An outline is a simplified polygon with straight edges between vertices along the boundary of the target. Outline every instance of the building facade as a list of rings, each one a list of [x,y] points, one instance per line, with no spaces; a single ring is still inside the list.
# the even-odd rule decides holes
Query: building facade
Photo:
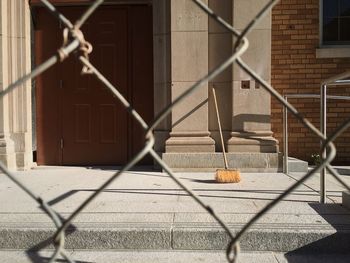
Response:
[[[183,92],[230,56],[234,42],[232,35],[221,27],[189,0],[159,0],[129,1],[109,0],[95,13],[82,30],[95,49],[90,59],[123,94],[148,122]],[[142,131],[127,114],[106,92],[95,80],[79,75],[77,63],[70,59],[45,73],[35,80],[33,108],[31,98],[31,82],[27,83],[4,97],[1,103],[1,159],[9,168],[26,169],[32,165],[34,148],[38,165],[121,165],[128,161],[143,145]],[[281,108],[271,99],[269,94],[237,66],[229,68],[187,98],[174,108],[170,116],[155,129],[156,142],[155,149],[171,167],[177,170],[208,170],[217,168],[223,165],[219,135],[211,89],[216,88],[222,124],[230,165],[248,171],[277,171],[282,166],[278,143],[281,133]],[[273,83],[280,92],[305,91],[302,84],[312,80],[314,91],[322,78],[346,69],[348,61],[342,58],[315,58],[328,52],[319,46],[319,1],[283,0],[249,35],[250,46],[243,56],[244,61],[265,80]],[[0,86],[2,90],[24,73],[30,71],[32,54],[37,65],[53,54],[61,44],[62,26],[40,8],[37,1],[19,1],[1,0],[0,45],[1,49]],[[241,31],[250,20],[268,0],[207,0],[209,7]],[[76,19],[90,1],[80,0],[52,0],[68,18]],[[304,64],[305,72],[293,72],[294,64]],[[294,88],[293,83],[296,76],[301,84]],[[336,49],[346,53],[347,49],[336,46]],[[143,163],[148,164],[153,160],[147,159]],[[311,9],[311,14],[305,13],[307,8]],[[301,152],[293,151],[299,156],[303,156]],[[32,127],[33,117],[36,124]]]
[[[320,94],[320,84],[325,79],[349,70],[350,66],[350,33],[348,29],[350,25],[350,1],[346,0],[338,1],[323,1],[316,0],[304,1],[300,0],[282,1],[272,11],[272,84],[277,91],[282,94]],[[289,118],[289,147],[290,155],[312,162],[311,154],[319,153],[319,140],[298,122],[294,118]],[[338,126],[347,119],[350,111],[348,102],[340,100],[327,100],[327,133],[329,134]],[[289,101],[318,127],[320,118],[320,101],[316,99],[294,99]],[[349,147],[349,140],[350,132],[346,132],[335,141],[337,149],[337,156],[334,163],[344,165],[348,164],[350,156]],[[282,108],[276,101],[272,99],[272,129],[277,139],[282,140]],[[334,88],[328,88],[328,95],[349,95],[349,86],[338,86]]]

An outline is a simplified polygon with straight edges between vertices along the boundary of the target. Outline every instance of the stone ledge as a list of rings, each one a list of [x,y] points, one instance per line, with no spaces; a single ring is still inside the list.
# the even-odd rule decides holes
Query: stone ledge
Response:
[[[350,48],[348,47],[341,47],[337,46],[339,47],[325,47],[316,49],[316,58],[346,58],[350,57]]]
[[[288,160],[288,172],[302,172],[306,173],[308,170],[308,162],[295,158],[291,157],[289,157]]]
[[[206,171],[211,172],[224,167],[223,157],[222,153],[163,153],[162,158],[172,170],[176,172],[191,171],[195,171],[202,172]],[[243,172],[282,172],[282,155],[277,153],[227,153],[228,165],[231,168],[235,168],[239,169]]]
[[[206,227],[186,227],[170,226],[163,228],[158,228],[150,227],[145,224],[141,227],[135,227],[131,224],[130,228],[113,228],[109,229],[99,228],[90,229],[78,228],[75,230],[68,230],[66,238],[66,249],[73,249],[106,250],[123,250],[127,249],[140,250],[224,250],[229,242],[229,238],[226,232],[222,229],[213,225]],[[305,252],[349,253],[348,246],[350,239],[350,232],[346,230],[321,229],[305,229],[301,225],[299,229],[266,229],[262,226],[258,229],[253,229],[244,234],[240,243],[243,250],[250,251],[279,251],[281,252],[299,250]],[[55,233],[53,229],[0,229],[0,246],[1,250],[8,249],[30,249],[34,251],[38,249],[37,244],[41,244],[47,249],[53,249],[51,237]],[[241,226],[231,229],[235,235],[242,226]]]
[[[66,238],[65,247],[69,249],[171,249],[171,232],[170,228],[150,228],[146,226],[145,228],[137,227],[139,228],[109,229],[98,228],[92,229],[69,229],[66,233]],[[31,249],[35,250],[37,244],[44,244],[44,247],[51,249],[55,247],[52,244],[52,236],[54,235],[55,231],[51,229],[43,229],[38,228],[34,229],[0,229],[0,249]]]

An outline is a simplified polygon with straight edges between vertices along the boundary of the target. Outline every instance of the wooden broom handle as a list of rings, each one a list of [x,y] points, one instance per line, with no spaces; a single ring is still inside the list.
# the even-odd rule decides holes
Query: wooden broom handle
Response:
[[[228,169],[228,164],[227,160],[225,147],[223,137],[221,124],[220,119],[219,113],[217,100],[216,95],[215,89],[213,86],[212,89],[214,101],[216,112],[217,119],[219,128],[220,135],[222,147],[223,155],[224,159],[225,169]]]

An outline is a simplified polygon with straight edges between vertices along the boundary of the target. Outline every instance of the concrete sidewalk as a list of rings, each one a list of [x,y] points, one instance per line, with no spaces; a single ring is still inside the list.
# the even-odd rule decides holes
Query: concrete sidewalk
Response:
[[[178,250],[164,251],[105,251],[81,251],[68,251],[72,258],[78,263],[92,263],[96,262],[111,263],[171,263],[191,263],[195,262],[200,263],[228,263],[224,251],[182,251]],[[306,254],[298,254],[271,252],[241,252],[238,258],[238,263],[349,263],[349,256],[345,254],[310,255]],[[0,251],[1,263],[22,263],[43,262],[47,262],[54,251],[43,251],[38,254],[15,251]]]
[[[159,172],[148,172],[136,171],[125,174],[118,179],[75,219],[67,235],[66,248],[77,250],[159,250],[163,251],[204,250],[224,250],[229,238],[213,219],[166,175]],[[319,205],[319,179],[316,175],[300,187],[261,219],[242,239],[241,246],[243,251],[270,251],[296,253],[310,253],[345,254],[350,253],[350,211],[341,206],[341,195],[343,188],[332,178],[327,178],[328,194],[327,205]],[[234,232],[238,232],[250,218],[300,178],[302,174],[285,175],[280,173],[242,173],[242,182],[238,184],[218,184],[213,181],[214,173],[177,173],[177,176],[219,214]],[[4,251],[11,249],[46,249],[51,247],[49,238],[54,232],[53,224],[31,199],[5,176],[0,174],[0,249]],[[65,218],[86,198],[116,171],[110,168],[52,167],[39,167],[33,170],[17,173],[18,177],[52,205]],[[344,180],[350,183],[350,175],[343,175]]]

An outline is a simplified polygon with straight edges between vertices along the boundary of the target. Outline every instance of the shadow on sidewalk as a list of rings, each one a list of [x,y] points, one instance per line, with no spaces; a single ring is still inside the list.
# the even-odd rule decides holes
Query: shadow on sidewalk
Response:
[[[50,257],[40,255],[40,251],[47,249],[51,249],[50,248],[54,243],[52,237],[49,238],[44,240],[33,246],[27,250],[26,251],[27,256],[33,263],[40,262],[47,263],[45,262],[50,262]],[[73,234],[77,231],[77,227],[75,225],[71,224],[67,230],[65,232],[66,237]],[[55,262],[66,262],[68,261],[64,259],[60,259],[60,255],[59,255]],[[74,261],[77,263],[90,263],[92,262],[80,261]],[[63,222],[64,220],[65,219],[60,216],[59,216],[61,221]],[[52,252],[52,256],[54,254],[53,250]]]
[[[191,190],[199,195],[199,197],[208,198],[226,199],[245,200],[258,200],[267,201],[274,200],[276,196],[282,194],[284,190],[267,190],[245,189],[207,189],[195,188]],[[163,188],[165,189],[157,188],[128,188],[122,189],[106,189],[101,192],[106,193],[119,194],[146,195],[170,196],[189,197],[189,195],[183,190],[179,188]],[[73,189],[55,198],[48,202],[49,205],[54,205],[59,203],[64,200],[69,198],[76,194],[83,192],[95,192],[99,189]],[[305,190],[296,190],[291,194],[295,196],[300,196],[311,197],[318,196],[318,194],[311,191]],[[289,197],[284,200],[285,201],[303,203],[309,202],[308,200],[298,199],[293,199]]]
[[[350,262],[350,211],[344,208],[339,204],[328,204],[310,203],[309,205],[333,227],[336,232],[335,233],[319,239],[295,250],[285,254],[286,262],[297,263],[309,262],[312,263]],[[317,233],[317,229],[314,234],[315,235],[321,234],[322,230]],[[307,242],[307,239],[302,242]]]

